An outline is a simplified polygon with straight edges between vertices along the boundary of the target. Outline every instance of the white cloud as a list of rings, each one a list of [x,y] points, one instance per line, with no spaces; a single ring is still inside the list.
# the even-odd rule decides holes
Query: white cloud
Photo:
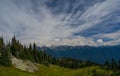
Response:
[[[119,1],[120,3],[120,0],[105,0],[104,2],[98,3],[97,3],[91,7],[89,7],[83,15],[80,15],[82,16],[78,19],[81,21],[85,21],[85,23],[79,26],[79,27],[75,30],[80,32],[81,30],[81,32],[87,29],[95,26],[99,23],[100,23],[110,17],[105,17],[107,16],[111,16],[112,13],[118,10],[120,10],[119,8],[120,6]]]
[[[98,39],[97,42],[99,43],[103,43],[103,40],[102,39]]]
[[[62,13],[58,15],[56,15],[52,14],[52,10],[50,8],[46,7],[43,0],[40,0],[43,2],[38,6],[36,6],[37,10],[37,12],[36,13],[33,9],[33,5],[29,0],[26,2],[23,0],[19,5],[15,3],[15,0],[1,0],[0,3],[0,35],[2,35],[7,39],[9,39],[15,34],[19,40],[20,40],[24,43],[27,44],[31,42],[37,42],[38,45],[52,45],[56,44],[57,45],[61,44],[72,45],[97,45],[95,41],[94,43],[94,39],[90,38],[80,37],[82,36],[77,37],[72,34],[79,32],[80,32],[94,26],[98,23],[102,22],[103,20],[101,18],[117,10],[118,6],[120,6],[119,4],[120,0],[106,0],[106,1],[102,3],[98,3],[91,7],[87,9],[85,13],[78,19],[80,20],[75,21],[78,16],[79,18],[81,11],[77,11],[77,14],[74,15],[73,12],[75,11],[75,7],[76,9],[79,5],[79,3],[75,5],[72,9],[72,12],[67,15],[66,13]],[[77,26],[79,27],[74,27],[70,26],[70,24],[79,22],[80,21],[84,21],[86,22],[82,25]],[[65,9],[69,8],[69,4],[66,4],[66,8]],[[66,16],[65,21],[62,21],[62,19]],[[72,39],[69,38],[73,37],[72,38]],[[73,14],[73,17],[70,16],[72,16]],[[57,44],[56,42],[57,40]],[[69,20],[71,21],[68,21]],[[110,36],[111,38],[111,35]]]
[[[119,39],[120,37],[120,30],[112,33],[102,34],[93,35],[92,37],[95,38],[108,38],[114,40]]]

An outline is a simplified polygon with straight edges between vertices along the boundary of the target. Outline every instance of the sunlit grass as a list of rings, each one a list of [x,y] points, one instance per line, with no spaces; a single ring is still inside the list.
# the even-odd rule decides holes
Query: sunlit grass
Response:
[[[113,72],[112,71],[108,71],[100,69],[98,66],[94,66],[78,69],[75,70],[63,68],[57,66],[51,65],[49,66],[51,67],[49,67],[42,65],[37,66],[39,67],[39,70],[38,71],[34,73],[30,73],[28,72],[22,71],[13,67],[4,67],[0,66],[0,76],[91,76],[93,74],[93,70],[97,70],[95,71],[101,74],[109,75]]]

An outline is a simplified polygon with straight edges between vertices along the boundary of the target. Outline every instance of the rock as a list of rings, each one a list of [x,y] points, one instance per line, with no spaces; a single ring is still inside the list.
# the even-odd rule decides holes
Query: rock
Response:
[[[11,59],[12,63],[15,67],[24,71],[32,72],[33,73],[39,69],[35,66],[35,64],[28,60],[25,60],[19,59],[13,56],[11,56]]]

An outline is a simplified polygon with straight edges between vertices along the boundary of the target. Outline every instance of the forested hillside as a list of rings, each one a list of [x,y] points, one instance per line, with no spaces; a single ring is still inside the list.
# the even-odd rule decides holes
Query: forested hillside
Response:
[[[94,63],[86,61],[82,61],[69,58],[56,58],[51,56],[46,53],[46,50],[39,51],[37,48],[35,43],[33,44],[28,45],[30,46],[22,45],[18,39],[17,41],[15,35],[10,42],[6,44],[4,42],[3,38],[0,38],[0,65],[9,66],[11,66],[11,59],[10,61],[11,56],[13,56],[17,58],[19,58],[25,60],[30,60],[32,62],[40,64],[45,64],[43,65],[49,66],[49,64],[52,64],[67,68],[74,69],[88,66],[97,65]]]

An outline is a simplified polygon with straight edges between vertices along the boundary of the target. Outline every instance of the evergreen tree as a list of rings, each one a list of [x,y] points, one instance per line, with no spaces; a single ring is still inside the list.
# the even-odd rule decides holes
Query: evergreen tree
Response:
[[[29,50],[32,54],[32,47],[31,42],[29,46]]]
[[[39,60],[39,61],[41,64],[44,63],[43,59],[44,61],[43,56],[43,55],[42,51],[40,51],[38,56]]]
[[[113,58],[112,61],[112,68],[115,69],[116,69],[117,64],[115,60]]]
[[[35,42],[33,45],[33,53],[34,61],[38,63],[39,62],[38,57],[36,46]]]
[[[5,47],[3,39],[0,39],[0,43],[1,47],[0,48],[1,52],[0,61],[0,65],[7,66],[11,66],[10,53],[10,48],[6,47]]]
[[[16,36],[13,37],[11,43],[12,41],[11,51],[12,49],[12,55],[16,57],[18,57],[17,52],[17,41],[15,37]]]
[[[33,63],[34,60],[32,47],[31,42],[29,46],[29,47],[27,51],[28,51],[29,58]]]
[[[105,64],[105,69],[109,69],[109,63],[106,59],[104,66]]]
[[[1,49],[4,45],[4,41],[2,37],[0,39],[0,47]]]
[[[16,39],[15,35],[12,39],[11,43],[12,42],[11,44],[13,45],[11,45],[12,55],[19,58],[20,51],[21,53],[23,50],[23,45],[21,45],[21,43],[17,40]]]

